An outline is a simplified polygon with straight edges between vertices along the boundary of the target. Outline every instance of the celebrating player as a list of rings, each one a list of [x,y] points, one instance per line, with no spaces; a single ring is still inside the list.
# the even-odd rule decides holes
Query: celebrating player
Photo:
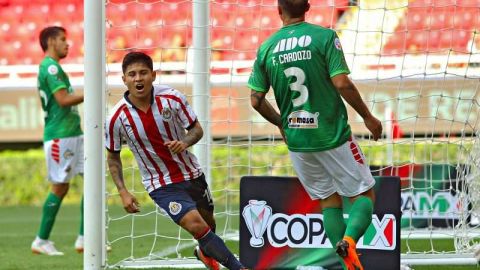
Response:
[[[123,74],[122,79],[127,88],[123,98],[115,106],[106,123],[106,136],[107,160],[110,173],[121,197],[124,208],[129,213],[140,212],[138,201],[125,187],[120,156],[122,141],[125,140],[133,153],[140,169],[144,186],[154,202],[168,213],[172,220],[191,234],[200,243],[193,253],[210,269],[219,269],[219,263],[230,269],[240,269],[244,268],[215,233],[215,221],[213,215],[214,206],[207,182],[196,157],[186,149],[199,141],[203,135],[203,130],[195,114],[182,93],[166,85],[152,86],[156,76],[151,57],[141,52],[130,52],[124,57],[122,65]]]
[[[376,141],[382,134],[382,123],[370,113],[355,86],[348,77],[349,72],[339,39],[334,31],[305,22],[305,13],[311,8],[307,0],[278,0],[278,12],[284,26],[264,42],[259,49],[248,84],[251,89],[251,104],[264,118],[278,127],[286,142],[294,168],[300,180],[312,199],[321,199],[325,229],[331,243],[336,245],[336,251],[347,270],[363,269],[356,251],[356,243],[366,230],[371,222],[374,198],[374,181],[361,150],[352,135],[342,97],[349,103],[364,120],[366,126]],[[341,196],[348,197],[352,203],[348,224],[344,222]],[[280,110],[280,115],[264,97],[272,86],[277,104]]]
[[[83,175],[83,133],[80,126],[80,117],[76,106],[84,101],[83,95],[75,95],[67,75],[58,62],[67,56],[69,47],[66,38],[66,29],[56,26],[51,26],[42,30],[40,34],[40,46],[45,53],[45,57],[40,64],[38,78],[38,89],[42,107],[45,114],[45,123],[43,140],[47,164],[48,179],[51,183],[51,191],[45,201],[39,231],[31,246],[32,252],[40,254],[53,255],[64,255],[56,249],[53,242],[48,240],[54,224],[57,213],[64,197],[67,193],[69,188],[69,181],[77,174]],[[75,247],[78,252],[83,252],[83,198],[81,204],[81,219],[79,235],[75,243]]]

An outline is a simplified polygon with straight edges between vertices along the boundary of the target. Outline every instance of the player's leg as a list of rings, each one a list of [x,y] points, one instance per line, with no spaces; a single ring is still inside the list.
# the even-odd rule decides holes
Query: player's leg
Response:
[[[80,207],[80,226],[79,233],[76,240],[74,245],[75,249],[78,253],[83,253],[84,249],[84,199],[83,195],[81,200]]]
[[[333,183],[338,193],[343,196],[350,198],[353,203],[349,213],[349,217],[344,236],[342,240],[337,243],[337,252],[344,260],[352,263],[354,267],[349,269],[363,269],[360,261],[357,256],[356,245],[359,239],[365,232],[370,224],[373,211],[373,201],[374,197],[373,188],[375,182],[370,172],[370,170],[360,149],[355,140],[352,138],[341,146],[325,152],[322,161],[324,165],[331,174],[334,179]]]
[[[57,139],[45,142],[44,147],[47,164],[48,180],[52,183],[51,190],[46,199],[43,206],[40,227],[36,238],[32,243],[31,249],[33,253],[52,255],[63,255],[63,253],[56,250],[53,242],[49,241],[50,234],[54,225],[57,214],[64,197],[67,193],[69,188],[69,181],[72,177],[71,162],[71,151],[69,145],[69,141],[66,139]]]
[[[62,201],[64,197],[68,191],[69,185],[68,183],[52,183],[51,190],[46,199],[43,205],[40,226],[37,236],[43,240],[48,240],[50,236],[56,217],[61,205]]]
[[[192,199],[195,201],[197,209],[203,219],[208,225],[214,234],[216,231],[216,224],[214,216],[214,208],[213,197],[212,197],[207,183],[204,174],[198,178],[190,182],[192,184],[187,190]],[[202,262],[208,269],[215,270],[220,269],[219,263],[204,250],[200,246],[196,246],[194,250],[194,254],[196,258]]]
[[[354,270],[358,269],[363,270],[363,267],[358,257],[356,249],[356,244],[362,235],[364,234],[371,222],[373,210],[374,192],[372,188],[366,192],[351,198],[352,206],[349,213],[349,218],[346,230],[345,231],[345,235],[341,241],[337,242],[337,254],[349,261],[352,265],[350,269]]]
[[[202,250],[229,269],[244,269],[242,265],[228,249],[222,239],[215,234],[196,208],[196,203],[187,191],[193,185],[190,181],[167,185],[151,192],[149,195],[155,202],[167,212],[174,222],[175,222],[191,234],[198,242]]]
[[[74,149],[75,155],[71,158],[73,158],[72,163],[72,167],[74,168],[73,175],[80,175],[83,180],[84,172],[84,139],[82,134],[81,136],[71,137],[72,149]],[[80,204],[80,217],[79,232],[74,244],[75,250],[79,253],[83,253],[84,249],[84,197],[82,194],[82,198]]]
[[[295,170],[303,186],[309,195],[313,200],[320,199],[322,208],[324,229],[330,241],[333,246],[344,237],[346,226],[343,215],[342,200],[341,196],[336,192],[334,187],[332,184],[333,179],[332,178],[320,160],[322,156],[321,153],[316,152],[312,153],[290,152],[290,156]],[[339,261],[344,264],[343,260]]]
[[[335,193],[325,199],[322,199],[321,201],[325,231],[332,245],[334,245],[343,238],[344,234],[345,234],[346,226],[343,215],[342,200],[341,196],[337,193]]]
[[[373,189],[369,189],[369,190],[358,195],[350,198],[351,203],[352,201],[352,206],[349,213],[349,218],[347,226],[344,236],[352,238],[356,243],[360,238],[365,232],[369,226],[371,222],[373,211],[373,206],[375,198],[374,191]]]

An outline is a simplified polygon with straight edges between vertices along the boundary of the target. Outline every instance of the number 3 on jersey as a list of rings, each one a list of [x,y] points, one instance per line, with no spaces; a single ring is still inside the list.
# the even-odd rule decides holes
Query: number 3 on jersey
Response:
[[[285,70],[284,71],[284,75],[285,74],[287,78],[293,76],[297,78],[298,79],[294,82],[289,84],[289,86],[292,91],[297,91],[300,95],[296,98],[292,100],[293,105],[296,107],[303,105],[308,99],[309,96],[308,89],[303,83],[305,82],[305,74],[303,70],[297,67],[291,67]]]

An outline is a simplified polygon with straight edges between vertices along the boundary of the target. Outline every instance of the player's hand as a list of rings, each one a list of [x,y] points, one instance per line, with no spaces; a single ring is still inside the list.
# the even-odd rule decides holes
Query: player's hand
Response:
[[[125,189],[121,191],[120,190],[120,194],[125,211],[129,213],[135,213],[140,212],[139,205],[139,204],[135,196],[134,196],[126,190]]]
[[[376,141],[381,137],[382,133],[382,125],[380,121],[372,115],[364,119],[365,125],[372,134],[374,140]]]
[[[188,147],[188,145],[182,141],[178,141],[174,140],[176,141],[170,141],[165,143],[164,145],[167,146],[172,153],[177,154],[187,149]]]

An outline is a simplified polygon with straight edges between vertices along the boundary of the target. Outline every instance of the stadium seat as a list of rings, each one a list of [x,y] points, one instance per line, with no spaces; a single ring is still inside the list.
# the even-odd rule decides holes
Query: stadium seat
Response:
[[[307,21],[329,28],[334,27],[337,20],[337,10],[331,7],[312,7],[310,12],[308,13],[307,14]]]
[[[235,34],[234,29],[230,28],[220,27],[213,27],[211,30],[211,34],[212,48],[217,49],[226,50],[233,49],[233,45],[234,37]]]
[[[0,63],[4,64],[5,65],[12,65],[17,63],[18,61],[17,55],[18,49],[14,44],[13,42],[9,42],[2,45],[2,54],[0,54]]]
[[[251,6],[247,7],[243,6],[238,6],[235,12],[231,13],[235,23],[235,27],[240,28],[259,28],[260,26],[260,16],[252,16],[252,14],[259,14],[262,10],[261,6],[256,5],[258,6]]]
[[[217,27],[215,26],[230,27],[234,27],[234,22],[231,18],[230,13],[229,6],[225,4],[212,3],[210,6],[212,25],[212,26]]]
[[[454,26],[455,28],[466,29],[471,29],[471,28],[476,26],[475,23],[477,21],[480,14],[478,8],[464,7],[459,7],[455,10],[454,19]]]
[[[118,4],[110,3],[110,4],[106,6],[106,16],[108,20],[112,25],[116,26],[120,26],[124,24],[124,20],[126,19],[127,15],[127,10],[131,5],[132,4],[126,5],[128,4]]]
[[[50,14],[54,16],[58,16],[59,17],[64,16],[68,16],[70,20],[74,21],[78,19],[75,17],[83,17],[82,15],[83,10],[79,10],[80,12],[77,11],[77,7],[75,4],[71,3],[57,3],[59,4],[52,5]]]
[[[251,50],[255,51],[258,47],[260,45],[259,40],[259,30],[257,29],[237,29],[234,40],[234,48],[235,50],[246,51]]]
[[[278,14],[276,7],[272,8],[273,7],[266,8],[268,7],[264,7],[263,9],[262,7],[261,13],[260,13],[262,17],[261,20],[261,28],[263,29],[267,28],[278,29],[282,27],[283,25],[281,20]]]

